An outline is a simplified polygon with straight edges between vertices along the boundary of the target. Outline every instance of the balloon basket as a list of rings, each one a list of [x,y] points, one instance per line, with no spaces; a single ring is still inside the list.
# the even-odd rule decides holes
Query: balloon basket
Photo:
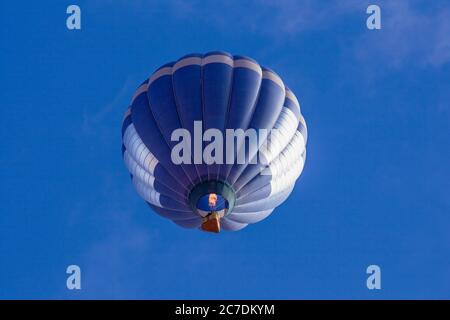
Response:
[[[201,230],[208,232],[219,233],[220,231],[220,216],[218,212],[213,212],[208,215],[209,216],[204,217],[204,221],[201,226]]]

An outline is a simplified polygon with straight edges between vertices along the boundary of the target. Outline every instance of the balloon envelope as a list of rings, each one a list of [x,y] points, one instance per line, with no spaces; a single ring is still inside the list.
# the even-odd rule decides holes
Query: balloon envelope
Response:
[[[266,217],[289,196],[303,168],[306,155],[307,128],[297,99],[292,91],[288,89],[277,74],[247,57],[233,56],[224,52],[212,52],[205,54],[191,54],[162,66],[138,87],[125,114],[122,127],[122,148],[123,158],[137,192],[155,212],[185,228],[200,228],[214,211],[222,228],[226,230],[239,230]],[[242,140],[237,136],[244,133]]]

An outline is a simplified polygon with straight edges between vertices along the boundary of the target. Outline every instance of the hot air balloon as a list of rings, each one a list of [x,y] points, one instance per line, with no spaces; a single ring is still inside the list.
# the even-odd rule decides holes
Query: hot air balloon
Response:
[[[138,87],[124,116],[122,128],[122,155],[136,191],[156,213],[185,228],[198,228],[205,231],[218,232],[222,229],[235,231],[264,219],[288,197],[303,169],[306,155],[307,129],[297,98],[276,73],[261,66],[250,58],[217,51],[204,54],[190,54],[160,67]],[[263,132],[267,133],[257,137],[256,143],[248,132]],[[237,132],[245,134],[243,139],[236,138]],[[174,160],[174,153],[185,161]],[[186,148],[179,149],[181,139]],[[212,151],[213,144],[217,147]]]

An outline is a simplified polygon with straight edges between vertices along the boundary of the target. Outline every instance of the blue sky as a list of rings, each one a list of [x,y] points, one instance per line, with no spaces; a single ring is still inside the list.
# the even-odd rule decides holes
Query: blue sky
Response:
[[[0,298],[161,298],[275,298],[279,299],[344,298],[376,299],[411,298],[450,298],[450,147],[450,6],[448,1],[370,1],[382,8],[382,30],[370,31],[366,27],[368,1],[228,1],[224,2],[136,1],[67,1],[2,2],[0,6],[1,126]],[[298,96],[309,128],[308,155],[304,171],[289,199],[265,220],[238,232],[216,235],[182,229],[153,213],[134,191],[121,157],[121,120],[135,88],[159,66],[190,52],[205,52],[217,49],[248,56],[275,70]],[[370,292],[366,287],[366,266],[377,263],[382,269],[382,290]],[[82,291],[66,290],[66,266],[77,263],[82,269]],[[66,7],[74,2],[82,8],[82,30],[66,30]]]

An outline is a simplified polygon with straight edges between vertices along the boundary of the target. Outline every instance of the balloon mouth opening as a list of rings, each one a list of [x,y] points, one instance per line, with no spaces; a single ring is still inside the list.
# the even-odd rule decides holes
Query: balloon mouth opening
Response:
[[[236,199],[234,189],[223,181],[207,181],[196,185],[192,188],[188,197],[192,211],[202,217],[207,217],[213,213],[217,214],[220,218],[232,212]]]
[[[222,196],[222,195],[214,193],[209,193],[200,197],[197,202],[196,207],[198,210],[207,211],[220,211],[225,210],[229,208],[229,204],[227,199]]]

